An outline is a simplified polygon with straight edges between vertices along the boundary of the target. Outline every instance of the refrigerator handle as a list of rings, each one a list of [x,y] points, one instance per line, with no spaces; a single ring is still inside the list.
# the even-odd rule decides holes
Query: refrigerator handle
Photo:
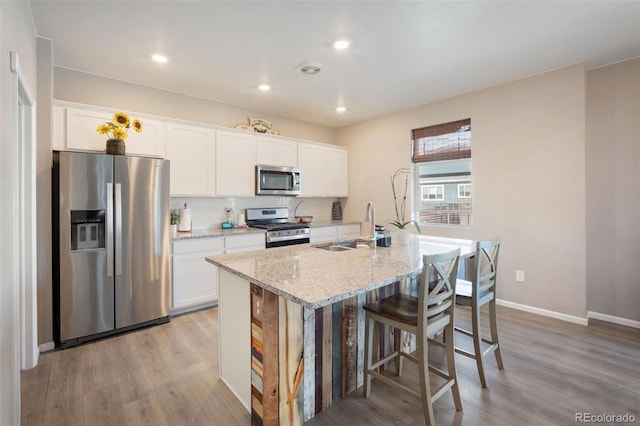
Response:
[[[116,183],[115,186],[115,275],[118,276],[122,274],[122,208],[121,185],[120,183]]]
[[[114,250],[113,212],[113,183],[107,183],[107,209],[106,213],[107,233],[107,276],[113,276]]]

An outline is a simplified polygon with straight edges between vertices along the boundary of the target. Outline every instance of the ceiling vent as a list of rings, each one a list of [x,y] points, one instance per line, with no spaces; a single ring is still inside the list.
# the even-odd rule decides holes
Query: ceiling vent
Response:
[[[326,70],[326,66],[316,62],[312,61],[307,61],[295,67],[295,69],[306,75],[314,75],[318,74],[323,71]]]

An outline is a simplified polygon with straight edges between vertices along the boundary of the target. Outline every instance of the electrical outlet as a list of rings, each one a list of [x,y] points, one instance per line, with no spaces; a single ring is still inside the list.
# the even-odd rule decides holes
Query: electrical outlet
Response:
[[[515,277],[517,282],[524,282],[525,280],[524,275],[524,271],[516,270],[516,277]]]

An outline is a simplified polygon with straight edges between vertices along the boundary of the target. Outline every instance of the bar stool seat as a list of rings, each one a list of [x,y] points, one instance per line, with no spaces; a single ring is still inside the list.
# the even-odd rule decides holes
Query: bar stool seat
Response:
[[[456,410],[462,410],[455,364],[455,350],[453,342],[454,325],[455,290],[460,249],[448,253],[424,256],[418,297],[398,294],[364,305],[365,313],[365,364],[364,396],[369,397],[372,377],[393,387],[404,391],[419,399],[422,403],[424,417],[427,425],[435,424],[432,404],[451,388]],[[417,356],[404,352],[398,343],[395,348],[394,352],[373,361],[373,334],[375,323],[391,325],[397,334],[402,330],[416,335],[417,349]],[[379,372],[379,367],[395,358],[397,376],[402,375],[402,357],[417,362],[419,369],[420,391],[416,391]],[[433,337],[444,331],[445,344],[447,363],[447,372],[428,364],[428,343]],[[429,371],[446,380],[434,393],[431,389]],[[435,342],[440,346],[444,346],[439,342]]]

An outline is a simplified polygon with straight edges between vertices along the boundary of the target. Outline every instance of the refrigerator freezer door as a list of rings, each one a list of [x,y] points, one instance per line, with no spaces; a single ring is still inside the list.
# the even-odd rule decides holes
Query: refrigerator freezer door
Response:
[[[108,240],[104,235],[109,233],[111,225],[105,218],[109,215],[107,199],[108,185],[113,179],[112,157],[103,155],[65,152],[61,152],[53,157],[59,166],[59,255],[60,271],[59,296],[60,340],[64,341],[112,330],[114,326],[114,296],[113,277],[109,277],[107,272]]]
[[[115,245],[122,248],[116,255],[116,266],[120,261],[121,271],[116,267],[115,288],[115,325],[117,329],[169,316],[171,305],[170,245],[169,236],[169,162],[164,160],[124,156],[114,156],[115,174],[114,181],[120,195],[120,201],[116,198],[115,211],[121,210],[121,217],[114,220],[122,226],[116,227],[115,236]]]

